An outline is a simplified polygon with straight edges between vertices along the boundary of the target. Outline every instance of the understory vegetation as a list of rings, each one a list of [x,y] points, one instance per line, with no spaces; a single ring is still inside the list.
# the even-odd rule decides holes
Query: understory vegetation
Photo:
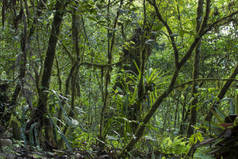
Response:
[[[132,159],[189,159],[238,158],[238,115],[238,4],[236,0],[1,0],[0,4],[1,8],[0,25],[1,29],[0,34],[0,158],[64,158],[87,159],[125,158]]]

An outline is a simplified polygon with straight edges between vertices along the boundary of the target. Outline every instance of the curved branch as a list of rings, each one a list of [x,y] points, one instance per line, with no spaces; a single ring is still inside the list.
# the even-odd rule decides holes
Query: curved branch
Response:
[[[83,62],[79,64],[79,66],[83,66],[84,65],[89,67],[104,68],[109,68],[113,66],[119,66],[125,61],[126,61],[127,58],[126,57],[124,58],[118,62],[110,64],[99,64],[87,62]]]
[[[156,14],[158,18],[163,24],[166,28],[169,34],[169,37],[171,41],[174,52],[175,60],[175,66],[177,67],[179,65],[179,61],[178,48],[177,48],[175,40],[174,35],[171,28],[170,28],[168,24],[163,18],[161,14],[162,13],[160,13],[155,0],[152,1],[154,2],[152,2],[149,0],[148,1],[154,8],[156,12]]]
[[[189,85],[193,83],[194,82],[198,82],[203,81],[201,82],[208,81],[227,81],[232,80],[238,82],[238,80],[234,78],[221,79],[217,78],[201,78],[199,79],[191,80],[176,86],[174,86],[175,89],[179,88],[183,88],[187,85]]]
[[[219,23],[221,23],[230,18],[237,14],[238,14],[238,11],[236,11],[232,13],[231,14],[220,19],[211,24],[210,23],[207,27],[207,29],[206,29],[203,31],[202,31],[200,35],[203,35],[207,33],[207,32],[212,30],[215,26],[219,25]]]
[[[207,25],[209,18],[211,4],[211,0],[206,0],[206,10],[204,18],[199,32],[200,34],[207,26]]]

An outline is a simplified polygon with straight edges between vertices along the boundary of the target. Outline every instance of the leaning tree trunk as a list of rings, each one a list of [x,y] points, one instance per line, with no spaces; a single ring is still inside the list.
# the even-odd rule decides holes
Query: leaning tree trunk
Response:
[[[237,64],[234,70],[227,81],[226,82],[220,91],[217,97],[218,99],[218,101],[215,101],[212,105],[205,119],[206,121],[210,122],[212,118],[213,114],[214,111],[215,113],[215,110],[219,104],[221,99],[223,98],[228,90],[232,83],[235,79],[238,73],[238,64]]]
[[[210,6],[210,0],[207,0],[206,13],[205,18],[204,16],[203,22],[200,29],[199,28],[198,36],[195,37],[192,43],[187,51],[181,60],[179,61],[178,53],[179,53],[174,39],[172,35],[172,31],[168,24],[163,18],[160,12],[155,0],[149,1],[149,3],[154,7],[156,14],[156,15],[166,28],[170,36],[171,43],[174,51],[175,67],[175,69],[169,85],[167,89],[158,97],[147,114],[145,116],[141,123],[137,129],[135,134],[133,137],[123,150],[121,154],[122,158],[127,152],[131,151],[134,146],[139,140],[143,135],[146,125],[159,107],[163,100],[168,97],[170,93],[174,90],[174,87],[180,71],[181,71],[181,69],[191,56],[198,43],[199,43],[203,35],[207,33],[208,30],[206,30],[208,18],[209,18]]]
[[[43,148],[49,148],[54,145],[54,140],[52,136],[51,137],[52,127],[49,121],[46,116],[47,112],[47,108],[48,92],[52,68],[56,50],[56,45],[58,40],[58,36],[60,32],[60,26],[62,22],[65,8],[67,4],[65,1],[59,0],[56,3],[55,8],[55,12],[52,27],[48,44],[48,47],[45,60],[44,61],[44,69],[42,78],[40,86],[39,94],[38,105],[35,112],[34,111],[31,120],[27,123],[26,132],[30,133],[29,132],[32,125],[36,123],[38,124],[38,128],[37,130],[41,137],[40,141],[43,146]],[[41,133],[44,132],[44,135]]]

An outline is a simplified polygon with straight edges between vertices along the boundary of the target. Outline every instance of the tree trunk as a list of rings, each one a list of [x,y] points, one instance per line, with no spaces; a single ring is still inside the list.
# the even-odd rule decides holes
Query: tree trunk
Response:
[[[178,54],[176,44],[173,39],[171,39],[174,51],[175,60],[175,64],[176,68],[175,69],[169,85],[168,87],[156,100],[149,111],[145,116],[140,125],[137,129],[135,135],[126,146],[123,150],[121,154],[121,156],[125,155],[127,152],[131,151],[133,147],[139,140],[143,135],[146,125],[149,121],[158,108],[165,98],[169,97],[168,96],[173,90],[180,71],[181,69],[191,56],[198,43],[199,43],[203,35],[206,34],[209,29],[206,29],[210,11],[210,0],[207,0],[206,13],[205,17],[203,18],[203,22],[200,29],[199,28],[198,36],[196,36],[187,51],[183,57],[179,62],[178,59]],[[154,8],[156,12],[156,15],[167,29],[171,37],[171,35],[172,31],[168,25],[163,19],[159,11],[159,9],[157,5],[155,0],[149,2]]]
[[[199,76],[199,66],[200,58],[201,46],[201,42],[199,42],[196,47],[195,50],[194,60],[193,69],[193,79],[192,94],[193,100],[191,104],[192,104],[192,108],[191,113],[189,125],[187,135],[189,138],[194,132],[194,127],[192,127],[196,124],[197,112],[197,107],[198,99],[196,93],[197,95],[198,90],[197,89],[198,85],[198,81],[197,83],[196,80]],[[197,33],[198,33],[201,26],[202,21],[203,9],[204,0],[200,0],[198,1],[197,16],[196,22],[197,24],[196,29]]]
[[[46,57],[44,61],[44,69],[40,87],[39,94],[38,105],[36,110],[33,114],[31,120],[27,123],[27,127],[26,127],[28,134],[33,123],[38,123],[38,134],[42,135],[41,141],[42,141],[43,148],[49,148],[49,146],[54,146],[54,140],[50,132],[52,132],[52,126],[49,120],[46,116],[47,114],[47,109],[48,91],[49,87],[52,68],[56,50],[56,45],[58,40],[58,36],[60,32],[60,26],[62,22],[65,8],[67,4],[65,1],[59,0],[56,3],[55,8],[56,12],[55,12],[53,21],[52,25],[52,29],[50,35]],[[43,137],[42,131],[43,132],[45,133]]]

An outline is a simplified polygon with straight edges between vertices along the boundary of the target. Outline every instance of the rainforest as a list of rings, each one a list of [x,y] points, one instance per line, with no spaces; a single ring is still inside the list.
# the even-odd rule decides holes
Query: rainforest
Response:
[[[193,159],[238,159],[238,153],[238,6],[237,0],[0,0],[0,147],[0,159],[46,159],[50,158],[63,159]]]

